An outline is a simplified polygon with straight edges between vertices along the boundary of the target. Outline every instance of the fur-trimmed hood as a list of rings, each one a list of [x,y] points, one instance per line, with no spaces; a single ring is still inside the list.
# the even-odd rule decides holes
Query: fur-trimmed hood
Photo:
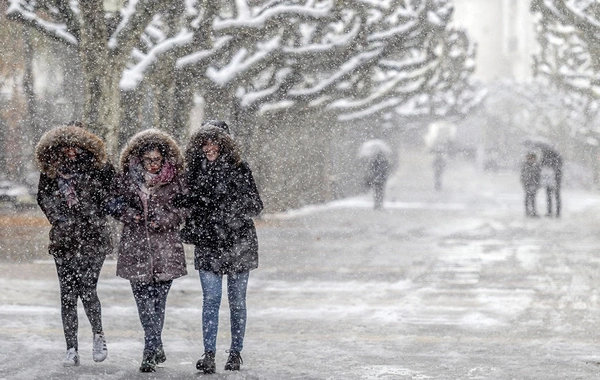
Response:
[[[61,155],[60,148],[67,146],[71,146],[80,148],[90,153],[92,158],[91,167],[100,168],[105,165],[107,161],[107,157],[105,145],[101,138],[89,131],[83,128],[75,126],[62,126],[47,131],[41,138],[35,148],[35,156],[38,167],[41,172],[51,178],[56,177]]]
[[[201,147],[208,141],[211,141],[220,146],[220,158],[224,157],[238,167],[242,162],[237,146],[232,137],[221,128],[214,126],[203,126],[193,132],[186,147],[185,154],[186,162],[188,166],[194,167],[200,164],[206,157]]]
[[[184,166],[184,162],[182,153],[176,141],[167,133],[157,129],[147,129],[132,136],[122,151],[120,157],[120,167],[123,173],[127,173],[129,170],[130,157],[139,157],[146,146],[151,145],[159,145],[164,152],[164,158],[176,167],[178,173],[182,173]]]

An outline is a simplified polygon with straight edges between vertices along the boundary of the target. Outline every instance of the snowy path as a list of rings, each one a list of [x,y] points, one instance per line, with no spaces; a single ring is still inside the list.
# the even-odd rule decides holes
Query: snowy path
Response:
[[[58,286],[53,264],[47,259],[0,263],[0,379],[199,379],[439,379],[597,379],[600,374],[600,301],[598,293],[600,278],[599,194],[565,189],[565,211],[563,219],[524,219],[521,208],[522,198],[515,173],[478,173],[463,162],[448,173],[446,189],[441,195],[430,190],[424,163],[406,161],[389,185],[386,210],[373,212],[368,195],[278,215],[267,215],[260,223],[261,267],[252,273],[248,297],[249,319],[242,372],[222,372],[229,335],[227,305],[223,305],[217,357],[218,373],[207,377],[195,373],[194,364],[201,354],[201,293],[198,278],[192,267],[188,276],[175,282],[170,294],[164,338],[168,361],[156,374],[138,374],[143,338],[129,284],[114,276],[114,260],[105,264],[99,286],[110,356],[105,363],[92,363],[89,324],[80,310],[80,350],[83,366],[73,369],[62,369],[63,341],[58,304]]]

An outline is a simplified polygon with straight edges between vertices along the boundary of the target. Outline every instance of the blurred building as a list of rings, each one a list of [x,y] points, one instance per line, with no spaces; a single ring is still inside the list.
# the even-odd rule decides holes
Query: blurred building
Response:
[[[454,25],[466,29],[471,37],[478,44],[475,78],[484,82],[488,82],[499,79],[512,79],[518,81],[523,81],[532,78],[532,56],[537,48],[534,26],[533,16],[530,11],[530,0],[454,0],[455,11],[454,16]]]

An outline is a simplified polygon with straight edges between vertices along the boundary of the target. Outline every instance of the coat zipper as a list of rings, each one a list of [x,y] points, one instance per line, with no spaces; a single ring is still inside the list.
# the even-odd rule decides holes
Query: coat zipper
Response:
[[[152,277],[154,277],[154,262],[152,254],[150,235],[148,224],[148,203],[150,199],[150,194],[148,194],[148,198],[144,202],[143,193],[140,192],[139,196],[140,196],[142,203],[144,211],[144,224],[146,235],[146,239],[148,248],[148,252]]]

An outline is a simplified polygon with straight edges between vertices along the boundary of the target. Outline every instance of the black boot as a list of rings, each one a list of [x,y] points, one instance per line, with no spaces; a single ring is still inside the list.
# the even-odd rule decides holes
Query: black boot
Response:
[[[156,370],[156,365],[155,354],[153,351],[145,350],[144,349],[142,362],[140,368],[139,367],[140,372],[146,372],[144,373],[155,372]]]
[[[165,362],[166,360],[166,356],[162,345],[160,345],[155,352],[155,360],[156,364],[160,364]]]
[[[234,371],[239,371],[240,369],[240,365],[244,363],[239,352],[231,350],[229,352],[229,356],[224,368],[225,370]]]
[[[201,371],[205,374],[210,374],[215,373],[216,369],[215,360],[215,353],[213,352],[208,352],[208,351],[204,353],[202,358],[197,361],[196,366],[197,370]]]

